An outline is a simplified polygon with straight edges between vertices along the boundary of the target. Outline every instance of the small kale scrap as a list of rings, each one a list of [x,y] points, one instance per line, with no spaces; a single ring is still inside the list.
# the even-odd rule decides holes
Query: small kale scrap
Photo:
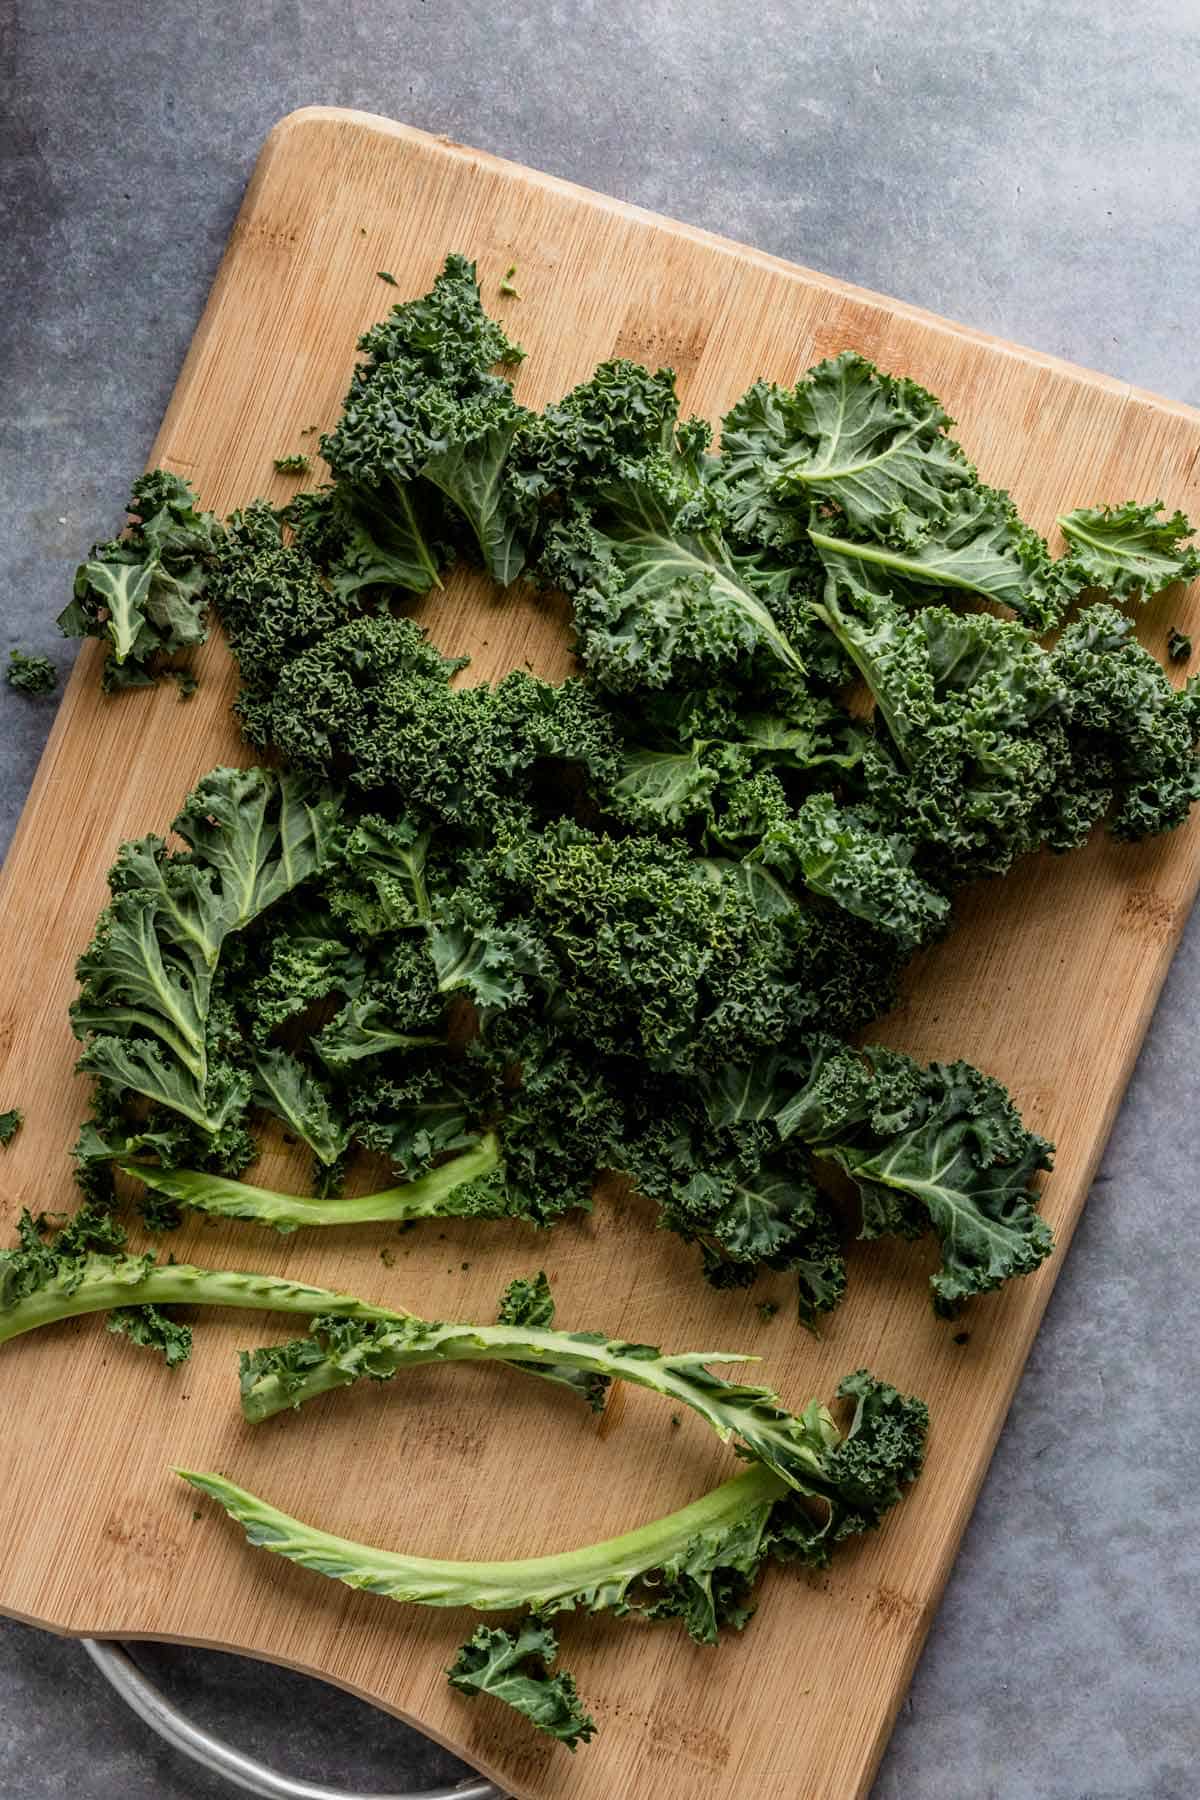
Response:
[[[4,674],[8,685],[16,691],[34,697],[47,695],[55,689],[58,679],[56,667],[48,657],[35,653],[28,653],[15,646],[10,650],[8,663],[5,667]]]
[[[512,1630],[480,1626],[460,1651],[447,1675],[450,1685],[470,1697],[488,1693],[531,1721],[537,1729],[566,1745],[571,1752],[594,1737],[597,1728],[594,1719],[584,1711],[573,1676],[568,1671],[549,1672],[559,1653],[556,1634],[541,1620],[531,1615]]]
[[[678,1618],[696,1642],[715,1645],[722,1629],[743,1630],[753,1613],[752,1588],[773,1560],[824,1568],[840,1542],[877,1527],[921,1469],[929,1419],[925,1405],[861,1370],[843,1379],[837,1394],[851,1406],[849,1422],[841,1428],[828,1408],[814,1399],[798,1415],[784,1414],[796,1451],[789,1478],[759,1459],[755,1445],[746,1445],[751,1467],[686,1507],[614,1538],[565,1553],[511,1562],[454,1562],[377,1549],[331,1535],[288,1515],[218,1474],[177,1470],[184,1480],[216,1501],[244,1528],[249,1542],[347,1585],[409,1604],[525,1612],[540,1630],[555,1613],[582,1610],[659,1622]],[[543,1704],[551,1722],[570,1722],[576,1698],[572,1687],[554,1696],[517,1687],[517,1709],[538,1724]],[[475,1639],[460,1654],[472,1674],[498,1659],[497,1677],[516,1672],[499,1642]],[[509,1700],[502,1679],[490,1690]],[[552,1647],[542,1638],[541,1656],[549,1661]]]
[[[102,686],[106,692],[151,684],[168,669],[164,658],[203,644],[207,635],[208,579],[221,539],[221,526],[212,514],[199,511],[191,484],[167,470],[158,468],[135,481],[128,508],[131,523],[124,537],[96,545],[76,572],[73,598],[58,618],[59,629],[68,637],[93,636],[107,641],[110,650],[102,668]]]
[[[12,1141],[24,1121],[24,1111],[19,1108],[12,1108],[0,1114],[0,1146],[5,1147]]]

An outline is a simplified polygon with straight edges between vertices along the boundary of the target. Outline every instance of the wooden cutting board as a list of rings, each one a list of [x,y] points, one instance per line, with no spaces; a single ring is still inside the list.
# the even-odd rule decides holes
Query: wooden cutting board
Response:
[[[785,1277],[744,1296],[707,1289],[692,1255],[631,1200],[541,1236],[525,1226],[447,1226],[393,1239],[395,1266],[383,1265],[384,1228],[277,1236],[234,1224],[193,1224],[169,1243],[180,1260],[289,1274],[442,1317],[490,1318],[506,1279],[546,1266],[566,1324],[670,1345],[761,1351],[765,1375],[796,1405],[863,1363],[928,1398],[934,1420],[927,1474],[874,1540],[844,1550],[828,1575],[771,1574],[751,1628],[713,1653],[677,1631],[603,1619],[563,1621],[562,1652],[602,1728],[574,1759],[490,1703],[455,1696],[441,1673],[473,1621],[360,1595],[261,1553],[168,1472],[172,1464],[219,1470],[327,1530],[438,1556],[526,1555],[593,1541],[685,1503],[731,1472],[731,1458],[690,1414],[677,1429],[655,1395],[620,1389],[600,1422],[580,1417],[567,1398],[492,1370],[421,1370],[250,1429],[236,1408],[235,1349],[293,1334],[287,1324],[243,1314],[205,1315],[192,1362],[175,1375],[89,1320],[33,1334],[0,1350],[0,1609],[62,1632],[177,1639],[247,1652],[325,1676],[413,1722],[527,1800],[851,1800],[869,1787],[1200,877],[1200,830],[1138,848],[1099,841],[1069,860],[1038,859],[964,900],[957,932],[911,973],[911,998],[880,1034],[922,1057],[968,1057],[1008,1082],[1027,1119],[1060,1146],[1044,1198],[1060,1252],[1037,1276],[973,1307],[958,1327],[935,1322],[926,1297],[931,1247],[854,1247],[849,1298],[818,1342],[794,1325]],[[364,114],[312,108],[285,119],[268,139],[151,459],[189,476],[213,509],[294,491],[271,465],[336,419],[360,332],[398,297],[375,273],[392,270],[402,297],[426,290],[449,248],[477,257],[486,301],[528,348],[517,395],[538,406],[615,354],[676,368],[685,406],[716,419],[756,375],[790,382],[811,362],[850,346],[942,396],[974,461],[1045,531],[1064,506],[1137,496],[1200,511],[1197,413],[542,175]],[[185,706],[170,688],[105,700],[98,691],[99,647],[88,645],[72,678],[4,870],[0,928],[0,1106],[23,1105],[28,1123],[0,1161],[1,1217],[74,1204],[67,1151],[86,1100],[67,1020],[74,958],[86,943],[118,842],[166,825],[193,780],[218,761],[251,761],[229,718],[234,666],[216,638],[201,655],[201,691]],[[504,599],[459,574],[426,617],[443,648],[472,651],[477,679],[525,664],[554,677],[569,670],[561,617],[552,607]],[[1200,600],[1175,591],[1141,616],[1142,639],[1161,656],[1170,625],[1200,627]],[[262,1179],[302,1184],[303,1167],[276,1154]],[[523,299],[499,299],[498,280],[515,261]],[[763,1325],[754,1304],[774,1292],[784,1310]]]

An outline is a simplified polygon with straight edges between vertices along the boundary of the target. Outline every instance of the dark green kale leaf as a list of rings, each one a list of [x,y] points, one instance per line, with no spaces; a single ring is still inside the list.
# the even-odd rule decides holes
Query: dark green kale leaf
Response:
[[[24,1111],[19,1108],[13,1108],[0,1114],[0,1146],[6,1147],[12,1140],[23,1123],[24,1119]]]
[[[554,987],[556,1016],[599,1054],[636,1054],[652,1067],[684,1071],[731,1041],[770,1043],[787,1027],[794,999],[785,977],[786,943],[778,928],[773,930],[737,880],[689,855],[685,846],[648,837],[616,838],[561,821],[541,832],[511,830],[499,836],[493,866],[502,891],[507,888],[554,958],[558,971]]]
[[[225,941],[326,864],[333,856],[337,806],[332,796],[291,775],[278,777],[261,770],[216,769],[197,786],[171,827],[189,846],[184,853],[169,853],[161,839],[152,836],[123,845],[108,880],[113,899],[98,921],[93,941],[77,965],[80,993],[71,1010],[73,1029],[87,1044],[78,1066],[118,1091],[128,1090],[179,1115],[210,1137],[234,1127],[250,1096],[250,1074],[238,1061],[239,1034],[221,988],[220,958]]]
[[[930,1225],[941,1242],[943,1263],[931,1282],[936,1311],[951,1317],[963,1300],[1036,1268],[1053,1248],[1050,1228],[1035,1210],[1032,1180],[1037,1171],[1051,1167],[1051,1146],[1024,1127],[1005,1088],[966,1063],[920,1065],[901,1053],[875,1046],[860,1053],[829,1038],[813,1038],[800,1056],[766,1058],[753,1065],[725,1068],[707,1087],[707,1106],[714,1126],[727,1128],[751,1121],[772,1125],[783,1143],[795,1137],[818,1157],[837,1162],[856,1183],[863,1208],[862,1236],[917,1236]]]
[[[1200,571],[1200,551],[1186,542],[1194,533],[1182,511],[1166,517],[1161,500],[1145,506],[1131,500],[1120,505],[1078,509],[1060,517],[1057,522],[1068,542],[1063,567],[1078,588],[1102,588],[1115,599],[1135,598],[1146,601],[1176,581],[1191,581]]]
[[[471,1697],[488,1693],[528,1719],[539,1730],[565,1744],[572,1751],[595,1736],[596,1723],[582,1708],[574,1679],[567,1671],[548,1673],[559,1652],[556,1634],[537,1617],[526,1618],[513,1631],[481,1625],[462,1648],[447,1675],[451,1686]]]
[[[718,497],[710,487],[709,428],[698,418],[680,423],[672,373],[664,370],[653,376],[625,362],[613,362],[545,413],[522,445],[524,461],[513,477],[543,508],[547,520],[538,569],[543,580],[565,592],[572,603],[578,653],[591,679],[615,692],[671,686],[685,670],[706,672],[747,656],[760,646],[793,670],[803,666],[773,614],[769,596],[778,576],[751,556],[739,557],[725,541]]]
[[[128,508],[132,520],[124,537],[94,546],[89,558],[76,572],[73,598],[57,620],[65,636],[106,638],[112,647],[103,667],[102,684],[107,693],[128,686],[150,686],[163,671],[162,656],[205,642],[209,576],[221,542],[221,527],[213,515],[197,511],[195,494],[187,481],[164,469],[156,469],[134,483]]]
[[[1193,654],[1193,643],[1191,637],[1173,627],[1168,635],[1168,655],[1172,662],[1188,662]]]
[[[903,949],[912,950],[943,932],[948,921],[949,902],[915,874],[910,866],[914,847],[898,836],[886,837],[862,822],[853,812],[839,808],[830,794],[820,794],[810,797],[796,813],[769,826],[755,855],[790,882],[798,882],[896,939]]]
[[[510,382],[490,372],[496,364],[514,365],[524,354],[483,311],[473,262],[452,254],[427,296],[400,304],[358,341],[364,360],[357,366],[337,429],[321,439],[321,450],[354,512],[359,494],[386,512],[395,544],[414,571],[413,592],[423,592],[439,578],[438,540],[458,523],[491,575],[504,585],[515,579],[522,566],[533,514],[504,474],[513,439],[531,416],[513,400]],[[424,516],[430,510],[445,517],[431,528]]]
[[[923,531],[894,541],[850,538],[824,526],[810,528],[808,535],[828,573],[855,592],[892,594],[914,605],[930,590],[961,590],[1006,606],[1039,633],[1059,622],[1073,593],[1062,568],[1051,560],[1044,540],[1021,521],[1007,495],[978,484],[931,515]]]
[[[513,1015],[492,1018],[484,1035],[471,1048],[471,1060],[489,1085],[490,1103],[484,1102],[487,1115],[497,1121],[503,1144],[503,1183],[509,1213],[547,1226],[571,1209],[589,1210],[599,1171],[615,1165],[615,1148],[624,1124],[624,1111],[608,1067],[592,1044],[575,1040],[565,1031]]]
[[[371,1065],[348,1084],[346,1105],[352,1120],[353,1140],[366,1149],[387,1156],[397,1175],[412,1180],[426,1173],[442,1157],[469,1147],[478,1139],[482,1119],[493,1111],[491,1085],[484,1070],[471,1060],[452,1056],[445,1050],[426,1049],[418,1056],[390,1057],[382,1067]]]
[[[358,613],[357,601],[340,595],[325,584],[307,552],[284,544],[280,517],[268,503],[260,501],[232,515],[212,575],[212,598],[237,661],[242,684],[235,710],[250,741],[263,748],[272,740],[271,713],[276,685],[282,668]]]
[[[761,381],[749,390],[722,422],[722,463],[735,529],[760,542],[787,542],[797,534],[793,520],[804,518],[813,498],[836,503],[851,526],[881,539],[914,540],[957,492],[975,485],[975,471],[944,429],[953,422],[935,398],[912,381],[886,375],[854,351],[814,366],[791,391]]]
[[[57,670],[49,658],[43,655],[25,652],[15,647],[9,652],[9,661],[5,668],[5,678],[10,687],[31,697],[46,695],[52,692],[57,684]]]
[[[1181,690],[1174,688],[1155,658],[1134,639],[1132,621],[1107,604],[1084,608],[1063,633],[1051,656],[1056,671],[1071,697],[1070,751],[1055,788],[1043,802],[1044,830],[1052,849],[1069,850],[1084,842],[1094,822],[1106,818],[1112,835],[1127,842],[1175,829],[1185,821],[1200,792],[1200,678],[1192,677]]]
[[[985,874],[1000,874],[1045,840],[1041,811],[1060,783],[1067,754],[1072,694],[1059,660],[1043,651],[1027,628],[980,613],[961,615],[933,606],[913,615],[888,599],[862,595],[850,606],[832,581],[819,611],[855,663],[874,700],[876,732],[864,743],[861,767],[851,779],[859,791],[858,818],[913,845],[915,870],[943,891]]]
[[[256,1050],[252,1056],[251,1101],[281,1121],[286,1128],[309,1145],[320,1163],[328,1168],[337,1163],[346,1151],[349,1140],[348,1126],[335,1109],[325,1085],[290,1051],[274,1047]]]

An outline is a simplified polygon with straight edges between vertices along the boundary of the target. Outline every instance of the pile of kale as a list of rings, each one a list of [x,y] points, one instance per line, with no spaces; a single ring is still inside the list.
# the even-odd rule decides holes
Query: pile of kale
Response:
[[[589,1202],[599,1172],[624,1171],[722,1285],[750,1283],[761,1268],[796,1271],[803,1320],[839,1301],[847,1220],[817,1182],[820,1162],[838,1164],[857,1188],[862,1236],[937,1234],[943,1258],[932,1284],[939,1312],[1037,1266],[1052,1247],[1032,1186],[1051,1158],[998,1083],[964,1063],[923,1067],[893,1050],[852,1048],[855,1035],[892,1005],[909,958],[951,928],[956,891],[1036,850],[1077,848],[1099,822],[1130,841],[1179,826],[1200,791],[1200,682],[1175,689],[1110,600],[1149,595],[1200,570],[1184,518],[1136,504],[1068,513],[1058,559],[952,442],[938,401],[848,352],[809,371],[791,390],[757,382],[723,421],[718,454],[705,421],[680,418],[672,374],[616,360],[539,415],[518,404],[509,378],[522,353],[482,310],[473,265],[453,255],[428,296],[401,304],[368,333],[339,425],[320,445],[334,480],[279,510],[259,501],[221,525],[165,470],[136,484],[130,531],[82,565],[65,628],[108,637],[107,686],[151,681],[166,655],[201,640],[211,604],[238,659],[242,731],[287,772],[215,770],[175,822],[183,853],[152,837],[122,848],[73,1011],[97,1098],[78,1150],[84,1187],[103,1198],[115,1156],[235,1175],[255,1158],[254,1114],[269,1113],[313,1148],[322,1192],[334,1193],[356,1148],[382,1154],[409,1180],[496,1130],[504,1148],[499,1169],[448,1194],[447,1210],[551,1221]],[[558,686],[521,673],[473,687],[401,612],[459,558],[568,596],[581,678]]]

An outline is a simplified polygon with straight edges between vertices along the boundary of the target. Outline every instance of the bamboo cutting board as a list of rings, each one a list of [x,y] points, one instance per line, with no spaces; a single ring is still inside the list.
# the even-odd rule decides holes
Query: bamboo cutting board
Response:
[[[567,1398],[492,1370],[418,1370],[384,1389],[348,1392],[256,1429],[241,1424],[233,1353],[295,1328],[247,1315],[204,1316],[193,1361],[175,1375],[88,1320],[33,1334],[0,1350],[0,1609],[63,1632],[179,1639],[243,1651],[323,1675],[411,1720],[526,1800],[855,1800],[870,1784],[1200,877],[1197,828],[1135,849],[1100,841],[1070,860],[1036,860],[966,899],[957,932],[910,977],[911,998],[879,1034],[922,1057],[968,1057],[1008,1082],[1027,1119],[1060,1146],[1045,1196],[1060,1255],[948,1328],[927,1307],[928,1246],[855,1247],[849,1298],[818,1343],[793,1324],[786,1278],[764,1282],[752,1297],[708,1290],[692,1256],[636,1201],[601,1200],[593,1216],[541,1236],[523,1225],[429,1227],[394,1240],[395,1266],[381,1262],[385,1228],[277,1236],[230,1223],[193,1224],[168,1244],[181,1260],[288,1274],[442,1317],[489,1318],[508,1278],[546,1266],[566,1324],[670,1345],[761,1351],[765,1374],[795,1406],[862,1363],[928,1398],[934,1420],[927,1474],[878,1535],[841,1553],[828,1575],[771,1574],[751,1629],[713,1654],[682,1634],[603,1619],[564,1619],[561,1650],[602,1730],[574,1759],[490,1702],[455,1696],[442,1673],[473,1621],[362,1596],[261,1553],[168,1472],[171,1464],[216,1469],[328,1530],[433,1555],[507,1557],[588,1543],[685,1503],[731,1472],[731,1458],[690,1414],[677,1429],[654,1395],[618,1389],[602,1421],[581,1418]],[[516,392],[537,406],[616,353],[677,369],[685,407],[715,419],[758,374],[789,382],[809,363],[849,346],[933,389],[957,417],[966,451],[1042,530],[1065,505],[1157,496],[1196,513],[1200,416],[1090,374],[470,150],[363,114],[312,108],[283,120],[268,140],[153,453],[222,513],[264,491],[279,501],[294,488],[271,465],[335,420],[360,332],[397,298],[375,271],[394,271],[402,297],[425,291],[449,248],[478,258],[486,302],[529,349]],[[81,654],[4,871],[0,927],[0,1105],[22,1104],[29,1120],[0,1166],[1,1215],[74,1204],[67,1151],[86,1100],[67,1023],[74,959],[87,941],[117,843],[166,824],[194,779],[218,761],[251,761],[227,713],[236,680],[224,644],[203,651],[199,695],[181,707],[172,688],[103,699],[95,644]],[[442,648],[472,651],[476,679],[525,663],[556,678],[569,670],[562,619],[551,606],[497,598],[460,574],[425,617]],[[1141,635],[1161,655],[1169,625],[1200,627],[1200,601],[1174,592],[1144,612]],[[301,1184],[304,1169],[278,1152],[264,1161],[262,1180]],[[498,279],[516,261],[523,300],[499,300]],[[784,1310],[764,1326],[754,1302],[774,1292]]]

